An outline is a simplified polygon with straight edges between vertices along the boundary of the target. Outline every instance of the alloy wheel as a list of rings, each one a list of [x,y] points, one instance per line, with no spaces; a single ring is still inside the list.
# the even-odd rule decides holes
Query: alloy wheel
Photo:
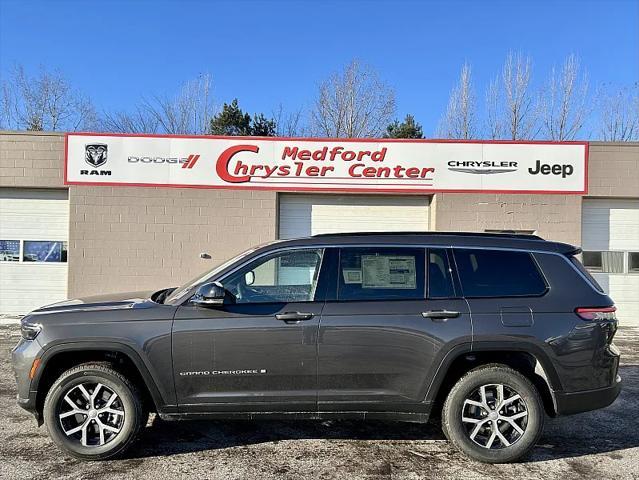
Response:
[[[463,404],[461,418],[468,436],[475,444],[487,449],[499,449],[508,447],[519,441],[526,431],[528,419],[528,409],[525,401],[512,387],[502,384],[486,384],[472,391]]]
[[[76,385],[69,389],[60,401],[58,409],[58,418],[63,432],[69,438],[85,447],[95,447],[105,445],[114,439],[120,432],[124,424],[125,412],[121,399],[113,389],[101,383],[87,383]]]

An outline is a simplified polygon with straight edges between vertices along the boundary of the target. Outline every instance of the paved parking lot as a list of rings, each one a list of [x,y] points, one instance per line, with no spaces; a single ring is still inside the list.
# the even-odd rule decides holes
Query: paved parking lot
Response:
[[[267,478],[370,479],[465,478],[574,479],[639,478],[639,329],[620,329],[616,342],[624,354],[621,374],[625,383],[621,397],[609,408],[576,416],[547,420],[545,432],[533,455],[523,463],[512,465],[485,465],[468,460],[451,448],[436,427],[410,424],[375,422],[294,422],[272,421],[248,422],[232,421],[166,423],[156,419],[151,420],[140,442],[127,459],[100,463],[83,463],[61,454],[47,437],[44,428],[37,428],[31,417],[16,406],[14,381],[9,364],[9,351],[17,341],[19,333],[16,326],[0,326],[0,479],[108,478],[147,479],[202,478],[239,479]]]

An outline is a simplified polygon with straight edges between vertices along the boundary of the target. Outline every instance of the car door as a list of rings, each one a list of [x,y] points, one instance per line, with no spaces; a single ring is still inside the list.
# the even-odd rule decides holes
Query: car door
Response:
[[[341,247],[335,262],[335,294],[329,298],[321,316],[318,343],[318,407],[320,411],[421,411],[426,408],[424,398],[434,372],[452,342],[471,342],[471,324],[466,301],[456,295],[449,255],[446,249],[427,249],[420,247]]]
[[[274,252],[249,261],[219,280],[232,295],[232,300],[216,307],[199,307],[188,303],[178,309],[173,326],[173,348],[174,374],[178,403],[183,411],[215,412],[220,411],[276,411],[280,410],[315,411],[317,367],[316,345],[319,318],[324,304],[325,282],[321,274],[324,252],[321,248],[295,248]]]

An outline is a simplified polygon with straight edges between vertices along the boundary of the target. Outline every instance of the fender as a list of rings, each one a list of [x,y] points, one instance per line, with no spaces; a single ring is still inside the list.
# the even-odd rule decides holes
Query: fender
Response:
[[[426,378],[426,390],[424,402],[429,403],[434,403],[437,394],[445,378],[449,368],[457,358],[464,354],[472,352],[472,342],[467,342],[452,346],[447,350],[443,352],[438,356],[442,359],[438,362],[437,368],[434,368],[430,371],[435,372],[428,378]],[[436,365],[435,361],[433,367]]]
[[[110,341],[88,341],[77,341],[61,343],[55,345],[45,350],[41,357],[41,365],[31,383],[30,392],[37,392],[39,383],[42,375],[46,370],[49,360],[57,354],[72,351],[112,351],[120,353],[127,356],[134,364],[140,373],[143,380],[158,410],[164,410],[164,407],[169,407],[173,406],[174,402],[168,401],[162,395],[159,390],[155,379],[138,353],[130,346],[122,343]]]
[[[472,343],[464,343],[453,346],[443,354],[443,357],[436,369],[426,393],[424,401],[427,403],[434,403],[440,388],[453,362],[462,355],[480,352],[505,352],[510,351],[526,353],[534,356],[544,369],[553,399],[555,402],[555,393],[562,391],[561,383],[559,377],[548,356],[540,347],[525,341],[517,342],[506,342],[476,341]]]
[[[497,342],[487,341],[473,341],[473,352],[490,351],[514,351],[526,353],[533,355],[542,366],[546,374],[551,392],[561,392],[563,389],[560,378],[554,366],[547,353],[539,346],[529,342],[523,341],[501,341]]]

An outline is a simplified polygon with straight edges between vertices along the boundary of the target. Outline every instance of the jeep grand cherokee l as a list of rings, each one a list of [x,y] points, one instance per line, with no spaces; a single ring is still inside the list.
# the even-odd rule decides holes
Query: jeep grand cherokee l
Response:
[[[107,295],[67,301],[38,309],[22,319],[22,339],[12,352],[20,405],[45,424],[53,441],[67,453],[83,459],[107,459],[126,451],[145,424],[151,410],[163,419],[291,417],[299,418],[371,418],[423,422],[437,415],[450,442],[470,457],[486,462],[514,462],[532,449],[541,434],[545,415],[564,415],[605,407],[615,400],[620,391],[619,354],[612,342],[617,326],[613,303],[576,259],[580,249],[534,236],[482,234],[423,233],[328,234],[273,243],[248,251],[181,287],[146,293]]]

